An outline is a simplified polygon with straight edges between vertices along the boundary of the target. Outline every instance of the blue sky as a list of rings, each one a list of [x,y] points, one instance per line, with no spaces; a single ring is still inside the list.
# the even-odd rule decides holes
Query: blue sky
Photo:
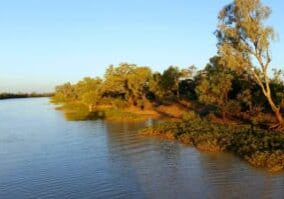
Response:
[[[68,81],[75,82],[85,76],[102,76],[107,65],[127,62],[150,66],[155,71],[162,71],[170,65],[185,67],[195,64],[198,68],[202,68],[211,56],[216,54],[216,40],[213,34],[217,24],[217,14],[222,7],[231,1],[229,0],[202,0],[198,1],[188,0],[50,0],[10,0],[0,2],[0,92],[7,91],[15,92],[20,91],[26,92],[37,91],[52,91],[55,85]],[[284,3],[278,0],[265,0],[264,2],[272,7],[273,13],[268,23],[274,26],[279,36],[278,41],[272,45],[273,59],[272,65],[279,68],[284,66],[284,42],[280,39],[284,37]]]

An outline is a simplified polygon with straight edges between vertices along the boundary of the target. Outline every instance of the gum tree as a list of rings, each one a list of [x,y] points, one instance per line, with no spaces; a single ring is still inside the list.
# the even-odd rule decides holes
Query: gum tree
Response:
[[[222,64],[240,71],[245,71],[251,75],[252,79],[258,84],[269,103],[270,106],[275,115],[280,126],[284,127],[284,121],[280,109],[280,105],[277,105],[272,97],[270,85],[270,79],[268,74],[271,61],[270,44],[274,37],[274,32],[273,28],[265,25],[264,22],[271,14],[271,9],[268,7],[263,5],[260,0],[234,0],[232,3],[224,7],[219,14],[219,24],[216,33],[218,40],[218,49]]]

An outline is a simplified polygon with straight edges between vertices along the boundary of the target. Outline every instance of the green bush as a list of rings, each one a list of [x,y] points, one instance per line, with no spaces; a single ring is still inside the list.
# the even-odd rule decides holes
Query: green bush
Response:
[[[228,151],[233,153],[244,159],[254,166],[259,167],[267,168],[272,171],[276,171],[284,169],[284,135],[278,132],[275,132],[259,129],[252,131],[249,126],[230,126],[213,124],[207,120],[203,120],[199,118],[193,119],[194,115],[190,113],[180,122],[166,122],[143,130],[142,133],[150,135],[156,135],[160,137],[169,138],[172,134],[172,138],[177,140],[182,143],[191,145],[201,150],[213,152],[220,151]]]

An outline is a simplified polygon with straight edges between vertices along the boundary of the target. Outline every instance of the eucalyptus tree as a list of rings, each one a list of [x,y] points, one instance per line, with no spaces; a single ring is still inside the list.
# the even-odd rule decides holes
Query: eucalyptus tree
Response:
[[[274,32],[273,28],[264,24],[264,21],[271,15],[271,9],[267,6],[263,5],[260,0],[234,0],[233,2],[223,8],[219,14],[219,24],[216,33],[218,40],[218,46],[219,54],[222,59],[223,65],[233,68],[239,71],[245,71],[250,74],[254,81],[258,84],[267,100],[278,121],[280,126],[284,126],[284,120],[280,110],[280,105],[275,103],[275,100],[273,99],[270,86],[269,69],[271,61],[270,43],[274,38]]]

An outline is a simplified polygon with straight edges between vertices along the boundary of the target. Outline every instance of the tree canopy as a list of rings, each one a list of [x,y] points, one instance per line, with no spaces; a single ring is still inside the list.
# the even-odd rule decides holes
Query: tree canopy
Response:
[[[216,33],[218,40],[219,54],[221,58],[221,63],[238,71],[245,71],[252,76],[254,80],[260,87],[263,93],[267,99],[280,125],[284,126],[284,121],[280,109],[280,105],[277,105],[272,97],[270,85],[269,70],[268,71],[271,61],[270,44],[274,37],[274,32],[273,28],[264,24],[264,21],[271,15],[271,9],[267,6],[263,5],[260,0],[234,0],[232,3],[224,7],[219,14],[219,24]]]
[[[270,45],[274,38],[274,31],[272,27],[266,25],[265,21],[271,14],[270,8],[262,4],[260,0],[234,0],[219,12],[219,23],[216,31],[218,51],[216,55],[212,57],[204,68],[197,71],[194,65],[184,68],[172,65],[163,71],[153,72],[150,67],[126,63],[108,66],[103,77],[87,77],[74,84],[68,82],[55,88],[54,101],[64,103],[77,102],[89,107],[90,112],[94,110],[99,106],[112,106],[117,108],[134,107],[142,109],[149,107],[173,104],[193,108],[198,114],[203,107],[214,107],[214,110],[206,111],[224,119],[230,116],[234,119],[252,121],[257,117],[269,124],[277,122],[281,129],[284,125],[283,115],[284,103],[284,75],[282,70],[271,70],[271,57]],[[274,113],[275,117],[271,117]]]

